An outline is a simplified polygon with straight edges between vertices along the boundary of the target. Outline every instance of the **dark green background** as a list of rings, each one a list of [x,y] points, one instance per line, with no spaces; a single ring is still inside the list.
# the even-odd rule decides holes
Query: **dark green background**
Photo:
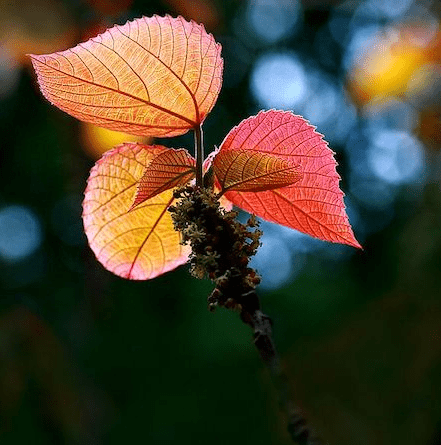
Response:
[[[192,279],[184,267],[149,282],[129,282],[111,275],[100,266],[87,246],[81,223],[81,200],[89,170],[94,162],[81,150],[77,121],[54,108],[38,92],[33,72],[26,66],[21,71],[18,88],[1,102],[0,207],[16,204],[30,208],[42,222],[43,243],[33,255],[17,263],[0,259],[0,444],[110,444],[133,443],[170,444],[290,444],[269,376],[253,347],[251,331],[233,314],[220,309],[212,315],[205,306],[212,284]],[[362,239],[363,248],[344,261],[332,261],[318,254],[306,254],[306,265],[293,282],[273,291],[260,291],[264,311],[274,319],[274,335],[294,396],[320,434],[332,445],[440,445],[441,439],[441,198],[439,176],[433,175],[415,197],[403,186],[393,206],[393,219],[381,230]],[[227,77],[244,70],[242,79],[223,87],[217,106],[205,124],[207,148],[220,143],[231,127],[255,112],[256,105],[248,90],[249,69],[235,66],[234,47],[224,54]],[[79,35],[98,19],[107,24],[154,13],[177,15],[166,1],[135,1],[127,12],[106,17],[92,8],[92,2],[65,1]],[[279,44],[315,58],[312,41],[337,4],[332,2],[305,2],[303,31]],[[216,1],[220,21],[210,30],[221,41],[232,38],[234,22],[246,2]],[[348,165],[341,147],[335,147],[343,179],[348,173]],[[437,147],[430,149],[428,169],[437,171]],[[376,214],[360,211],[364,225],[375,224]],[[343,77],[337,50],[332,74]],[[183,136],[176,144],[191,146],[191,136]],[[256,46],[253,57],[260,53]]]

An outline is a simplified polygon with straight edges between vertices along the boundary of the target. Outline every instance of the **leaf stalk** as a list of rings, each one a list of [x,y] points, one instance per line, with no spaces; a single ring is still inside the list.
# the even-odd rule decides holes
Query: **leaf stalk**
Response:
[[[195,147],[196,169],[196,186],[202,188],[203,186],[203,170],[204,154],[203,137],[203,133],[202,128],[200,123],[194,130],[195,136]]]

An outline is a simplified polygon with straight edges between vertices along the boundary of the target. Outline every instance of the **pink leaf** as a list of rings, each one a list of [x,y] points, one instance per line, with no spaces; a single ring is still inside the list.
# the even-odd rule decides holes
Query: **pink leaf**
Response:
[[[346,244],[356,247],[361,247],[355,238],[348,220],[343,199],[343,193],[338,186],[340,178],[336,171],[336,162],[332,152],[319,133],[301,117],[289,112],[270,110],[244,120],[227,135],[220,147],[220,151],[248,150],[261,153],[268,153],[300,166],[302,177],[299,181],[292,185],[272,190],[257,192],[229,191],[224,195],[235,205],[266,220],[292,228],[323,240]]]
[[[147,167],[144,174],[138,184],[135,200],[131,208],[132,209],[141,203],[149,199],[166,190],[185,184],[195,177],[195,159],[184,149],[166,149],[155,157]]]

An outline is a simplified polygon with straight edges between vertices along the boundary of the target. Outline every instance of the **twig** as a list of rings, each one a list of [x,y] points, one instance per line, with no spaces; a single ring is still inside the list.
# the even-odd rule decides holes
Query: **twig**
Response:
[[[250,257],[255,254],[260,244],[261,231],[257,229],[258,223],[253,215],[245,225],[237,221],[237,213],[224,211],[220,206],[217,198],[210,190],[190,186],[186,186],[175,191],[175,196],[178,200],[178,204],[170,208],[175,228],[182,233],[184,244],[190,244],[192,251],[190,258],[190,271],[197,278],[209,277],[215,284],[215,288],[208,298],[209,309],[213,310],[218,306],[237,310],[240,314],[241,319],[253,329],[255,346],[269,370],[273,381],[279,393],[280,405],[288,420],[288,430],[292,440],[300,445],[319,445],[323,443],[311,433],[301,412],[290,399],[286,375],[282,372],[278,355],[272,337],[272,323],[269,317],[261,311],[259,299],[255,289],[261,278],[248,264]]]
[[[272,336],[272,323],[270,318],[259,309],[251,313],[244,306],[241,315],[242,320],[252,327],[254,331],[254,343],[263,361],[268,368],[274,384],[278,391],[280,408],[284,413],[288,421],[288,431],[293,441],[301,445],[322,445],[321,440],[314,436],[299,408],[294,405],[289,395],[288,383],[286,375],[281,368],[279,359]],[[254,292],[253,298],[258,302],[258,295]],[[257,303],[253,303],[253,307]]]
[[[201,125],[198,125],[194,130],[195,149],[196,167],[196,185],[201,188],[203,184],[203,170],[204,152],[203,137],[203,133]]]

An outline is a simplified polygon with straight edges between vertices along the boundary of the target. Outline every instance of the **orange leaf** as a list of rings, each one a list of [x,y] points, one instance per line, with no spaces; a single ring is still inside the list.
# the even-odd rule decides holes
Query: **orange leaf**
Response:
[[[211,34],[207,34],[203,26],[185,20],[181,17],[173,18],[169,16],[162,17],[156,16],[134,20],[122,26],[115,26],[99,36],[66,51],[45,55],[31,55],[42,93],[50,102],[78,119],[111,129],[137,135],[172,136],[183,134],[201,124],[216,102],[221,87],[223,62],[220,53],[221,48]]]
[[[336,162],[330,149],[319,133],[301,117],[288,112],[270,110],[244,120],[228,134],[220,147],[220,151],[249,151],[263,153],[269,153],[301,167],[302,178],[292,185],[262,192],[227,191],[225,195],[235,205],[266,220],[293,228],[323,240],[346,244],[356,247],[361,247],[355,238],[346,215],[342,192],[339,187],[340,178],[336,171]]]
[[[274,189],[290,185],[300,180],[302,176],[300,172],[299,165],[294,164],[288,160],[269,154],[255,151],[239,150],[221,150],[215,157],[213,163],[214,173],[221,186],[221,193],[228,191],[237,191],[256,192]]]
[[[134,200],[138,183],[146,168],[157,155],[169,149],[161,146],[147,146],[135,143],[126,143],[108,152],[95,164],[90,174],[83,204],[83,222],[88,241],[98,260],[110,271],[121,277],[138,280],[150,279],[173,269],[187,261],[189,249],[180,244],[180,234],[174,230],[172,221],[167,209],[174,200],[170,189],[146,201],[131,212],[127,212]]]
[[[195,159],[184,149],[167,149],[155,157],[147,167],[144,174],[138,184],[137,192],[131,210],[143,202],[153,197],[166,190],[185,184],[195,177]]]

